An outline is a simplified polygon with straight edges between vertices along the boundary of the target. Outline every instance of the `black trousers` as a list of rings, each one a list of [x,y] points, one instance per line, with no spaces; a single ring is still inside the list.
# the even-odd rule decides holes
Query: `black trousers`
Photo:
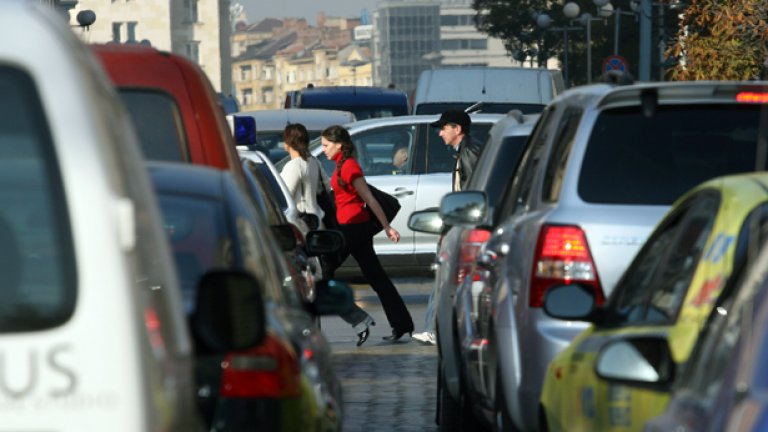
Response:
[[[366,222],[358,224],[341,224],[338,229],[344,234],[346,247],[339,257],[339,265],[350,255],[356,260],[364,276],[378,296],[390,325],[393,329],[403,332],[410,332],[414,330],[414,324],[411,316],[403,300],[392,282],[384,270],[373,248],[373,231],[372,224]]]

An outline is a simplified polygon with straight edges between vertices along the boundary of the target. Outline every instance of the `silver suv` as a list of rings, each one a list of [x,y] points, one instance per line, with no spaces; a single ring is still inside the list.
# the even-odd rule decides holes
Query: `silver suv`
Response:
[[[502,222],[478,254],[478,269],[466,279],[479,294],[478,321],[488,326],[487,340],[480,342],[487,354],[477,358],[484,382],[488,383],[488,398],[475,413],[487,412],[499,428],[537,429],[538,403],[543,378],[548,362],[587,326],[582,322],[567,322],[547,317],[541,308],[544,293],[553,286],[575,282],[592,287],[600,300],[609,295],[620,275],[658,221],[677,197],[698,183],[715,176],[755,170],[761,103],[765,101],[764,82],[688,82],[684,83],[654,83],[619,86],[602,84],[571,89],[548,105],[534,131],[519,168],[496,213]],[[481,192],[463,192],[446,197],[440,209],[446,224],[478,223],[476,215],[489,211]],[[443,331],[445,309],[439,308],[438,331]]]

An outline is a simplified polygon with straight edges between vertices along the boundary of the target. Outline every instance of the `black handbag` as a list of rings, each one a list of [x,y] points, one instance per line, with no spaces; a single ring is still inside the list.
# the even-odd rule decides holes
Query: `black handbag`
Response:
[[[379,204],[383,211],[388,222],[391,223],[399,211],[401,207],[397,198],[389,194],[384,192],[369,184],[367,184],[372,194]],[[369,212],[370,218],[373,228],[374,235],[384,230],[383,227],[377,218],[367,205],[365,209]]]

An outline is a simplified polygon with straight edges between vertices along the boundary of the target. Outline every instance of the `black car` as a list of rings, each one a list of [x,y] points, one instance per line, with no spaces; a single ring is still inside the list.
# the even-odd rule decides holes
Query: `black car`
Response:
[[[195,292],[199,276],[212,269],[242,270],[252,274],[260,284],[267,313],[267,334],[264,343],[255,348],[220,355],[197,349],[196,371],[199,405],[210,430],[297,430],[339,430],[341,426],[341,389],[332,367],[329,347],[314,318],[307,310],[276,239],[244,190],[229,172],[187,164],[149,163],[149,172],[155,188],[174,255],[187,315],[193,315]],[[352,303],[350,287],[331,283],[323,289],[314,305],[319,314],[337,314]],[[310,232],[307,237],[307,249],[310,254],[337,251],[343,239],[337,232]],[[244,298],[232,301],[248,301]]]

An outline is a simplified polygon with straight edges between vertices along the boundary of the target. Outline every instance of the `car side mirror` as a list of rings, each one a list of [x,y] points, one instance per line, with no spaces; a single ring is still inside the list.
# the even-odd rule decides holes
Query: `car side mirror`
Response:
[[[198,344],[198,349],[206,352],[221,353],[251,348],[260,344],[265,339],[266,325],[264,303],[259,283],[251,274],[242,271],[214,270],[204,274],[198,283],[195,310],[191,317],[192,331]]]
[[[444,196],[441,201],[439,213],[444,224],[452,226],[456,225],[461,226],[476,226],[486,223],[488,206],[485,193],[480,191],[462,191],[450,193]]]
[[[544,312],[548,315],[554,318],[566,320],[588,320],[593,313],[597,303],[594,291],[591,287],[584,286],[577,283],[558,285],[548,289],[545,294],[543,306]]]
[[[277,241],[279,246],[282,251],[290,251],[294,250],[297,246],[297,242],[296,235],[294,232],[294,227],[290,224],[280,224],[271,226],[271,230]]]
[[[354,298],[352,290],[349,285],[343,282],[335,280],[316,282],[316,297],[313,305],[315,314],[320,316],[325,315],[340,315],[348,312],[353,306],[354,302]]]
[[[598,352],[596,363],[596,372],[599,377],[609,381],[639,386],[649,386],[665,388],[673,383],[676,367],[667,341],[665,337],[652,336],[650,337],[635,337],[613,340],[605,344]]]
[[[307,227],[311,230],[315,230],[319,229],[320,225],[320,220],[318,216],[314,214],[310,213],[300,213],[300,218],[306,223]]]
[[[343,233],[337,230],[318,230],[308,232],[306,236],[306,248],[308,256],[316,256],[324,254],[335,253],[340,251],[344,248],[345,242]]]
[[[440,234],[443,230],[443,222],[440,216],[438,209],[434,208],[432,209],[427,209],[413,212],[409,217],[408,222],[408,228],[413,231],[431,234]]]

